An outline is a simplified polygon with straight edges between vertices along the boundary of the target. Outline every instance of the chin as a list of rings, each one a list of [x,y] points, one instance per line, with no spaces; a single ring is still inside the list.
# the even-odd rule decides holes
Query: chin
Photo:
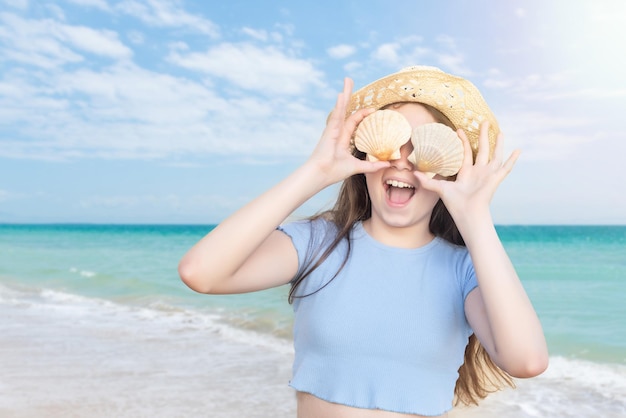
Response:
[[[425,222],[428,224],[430,219],[423,220],[425,219],[410,219],[404,216],[392,215],[390,216],[388,215],[381,218],[381,221],[388,227],[401,229],[404,228],[409,228],[414,227]]]

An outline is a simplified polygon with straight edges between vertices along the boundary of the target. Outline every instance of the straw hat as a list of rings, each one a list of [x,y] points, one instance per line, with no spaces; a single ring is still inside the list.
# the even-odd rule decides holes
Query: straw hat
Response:
[[[448,74],[435,67],[425,66],[413,66],[405,68],[398,72],[384,77],[365,86],[355,92],[351,97],[347,112],[347,116],[359,109],[366,108],[380,109],[390,104],[401,102],[415,102],[429,105],[435,108],[445,115],[454,125],[456,129],[463,129],[468,137],[475,158],[478,147],[478,140],[481,123],[486,120],[490,123],[489,133],[490,155],[493,151],[497,135],[500,131],[495,117],[477,88],[470,82],[462,78]]]

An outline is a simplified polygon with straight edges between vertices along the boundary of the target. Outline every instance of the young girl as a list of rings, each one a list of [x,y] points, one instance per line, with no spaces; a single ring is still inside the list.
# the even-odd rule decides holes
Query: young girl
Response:
[[[478,91],[468,82],[430,67],[412,67],[372,83],[351,96],[352,82],[347,78],[319,142],[309,159],[287,178],[227,218],[199,242],[180,261],[179,272],[183,281],[195,291],[213,294],[235,294],[291,284],[290,301],[295,305],[294,338],[295,356],[291,386],[297,391],[298,417],[359,417],[446,416],[454,402],[474,403],[514,377],[533,377],[547,368],[547,348],[539,320],[496,233],[488,206],[496,189],[511,170],[518,156],[517,150],[503,163],[502,141],[494,118]],[[409,159],[413,146],[408,136],[398,159],[374,162],[352,146],[352,138],[359,123],[374,111],[386,108],[404,116],[412,128],[431,123],[443,123],[455,128],[464,147],[463,163],[455,178],[431,177],[417,171]],[[281,225],[294,210],[325,187],[343,181],[335,208],[306,220]]]

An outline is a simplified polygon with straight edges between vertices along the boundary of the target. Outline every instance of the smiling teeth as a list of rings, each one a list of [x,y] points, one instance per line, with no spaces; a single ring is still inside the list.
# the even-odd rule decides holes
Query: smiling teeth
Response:
[[[394,187],[403,188],[413,188],[415,187],[411,185],[400,181],[394,180],[387,180],[386,183],[387,184]]]

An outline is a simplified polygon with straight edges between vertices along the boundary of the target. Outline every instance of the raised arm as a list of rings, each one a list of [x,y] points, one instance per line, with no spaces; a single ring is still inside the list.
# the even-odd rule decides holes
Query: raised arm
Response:
[[[497,234],[489,209],[489,205],[495,190],[512,169],[519,154],[516,150],[504,163],[502,157],[502,137],[498,137],[493,158],[489,161],[488,126],[485,122],[481,128],[478,154],[474,164],[469,143],[464,133],[458,132],[465,145],[465,157],[463,165],[454,182],[430,179],[420,173],[415,173],[424,187],[437,191],[454,220],[465,242],[473,262],[479,286],[468,295],[465,304],[466,316],[476,335],[495,363],[514,377],[531,377],[542,373],[548,365],[548,353],[545,339],[539,319]]]
[[[188,251],[179,263],[179,273],[183,281],[193,290],[203,293],[240,293],[264,289],[287,283],[297,272],[297,255],[290,239],[276,228],[297,208],[307,200],[326,187],[342,180],[355,173],[374,171],[386,166],[386,162],[371,163],[354,158],[349,151],[350,138],[358,124],[370,111],[362,110],[345,119],[345,114],[352,87],[352,81],[346,78],[343,92],[338,95],[337,101],[318,144],[309,159],[284,180],[237,211],[222,222]]]

